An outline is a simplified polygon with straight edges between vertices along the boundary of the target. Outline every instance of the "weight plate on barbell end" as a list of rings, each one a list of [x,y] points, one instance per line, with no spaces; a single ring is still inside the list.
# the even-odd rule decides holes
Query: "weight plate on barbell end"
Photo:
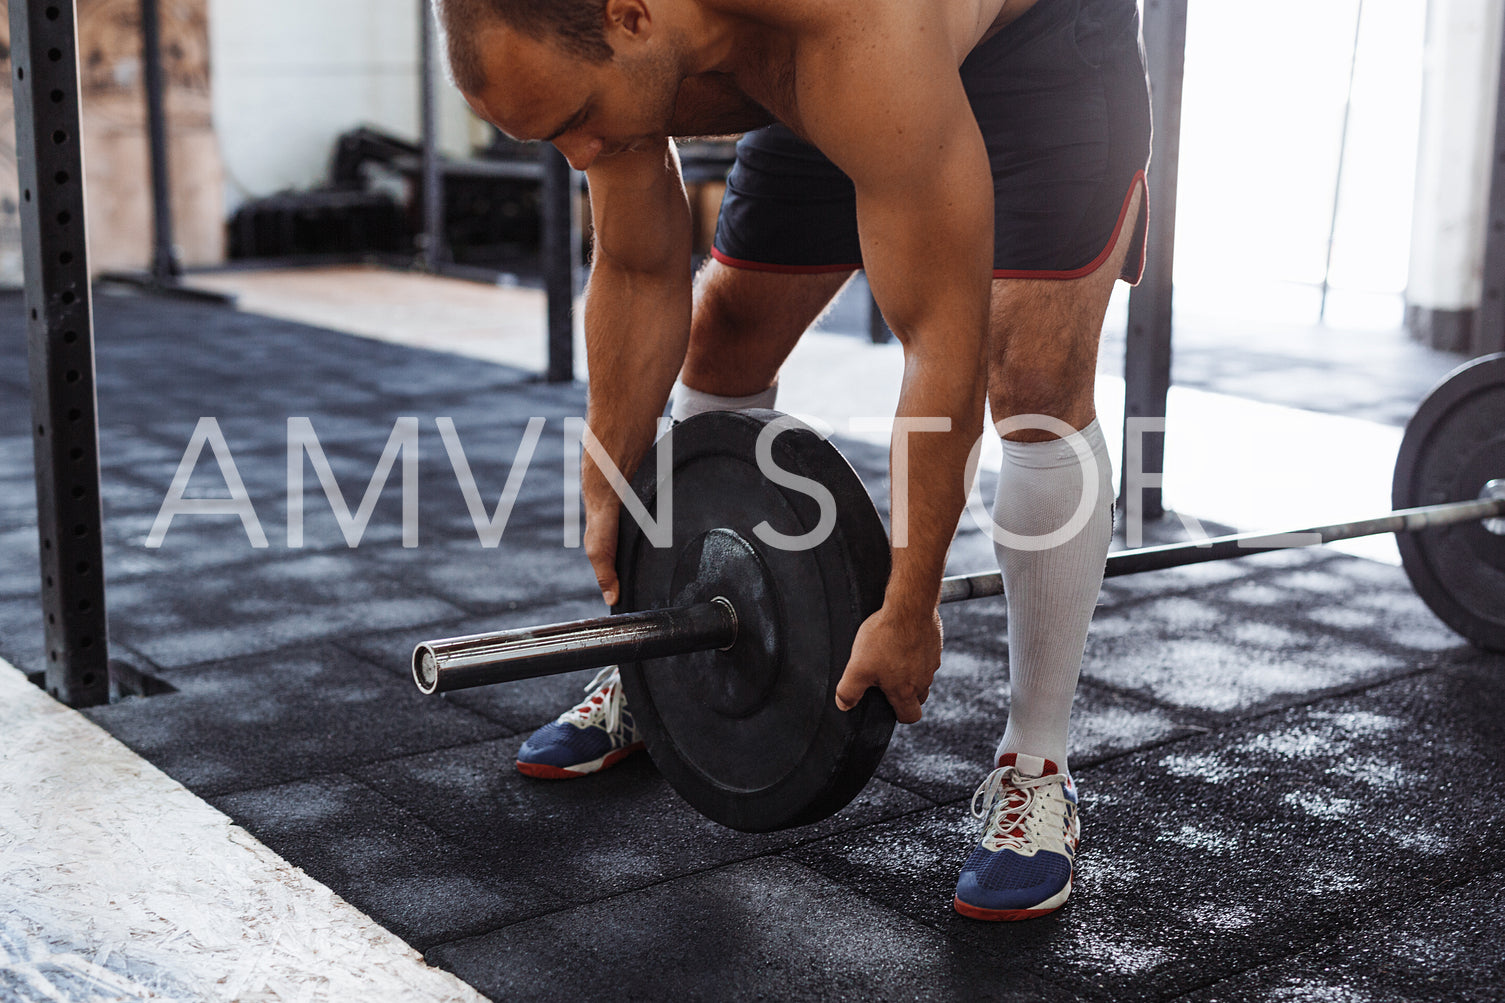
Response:
[[[1398,454],[1392,490],[1392,502],[1397,509],[1477,499],[1492,481],[1505,478],[1505,352],[1473,360],[1451,373],[1426,397],[1407,426]],[[1505,651],[1505,536],[1490,531],[1483,520],[1395,535],[1405,569],[1420,597],[1443,621],[1476,646],[1493,651]]]
[[[672,428],[672,542],[659,549],[624,508],[618,541],[619,613],[726,598],[738,612],[738,638],[731,648],[621,665],[626,700],[657,767],[681,796],[702,813],[723,825],[746,831],[765,831],[817,822],[841,809],[867,784],[885,752],[896,718],[882,693],[871,689],[855,709],[844,713],[835,707],[834,694],[859,626],[881,606],[890,568],[889,544],[881,520],[858,476],[835,447],[798,422],[772,440],[772,460],[779,470],[815,481],[832,494],[836,521],[825,541],[805,550],[782,549],[765,541],[769,529],[793,538],[817,529],[823,515],[818,500],[787,476],[769,477],[756,463],[758,437],[779,411],[706,412]],[[632,485],[650,514],[659,514],[656,451],[649,450]]]

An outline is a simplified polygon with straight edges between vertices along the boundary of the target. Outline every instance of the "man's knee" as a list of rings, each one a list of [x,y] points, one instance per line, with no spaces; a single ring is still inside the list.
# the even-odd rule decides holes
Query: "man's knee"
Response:
[[[756,330],[758,308],[752,298],[739,292],[735,273],[712,260],[696,278],[692,323],[692,344],[696,341],[716,342],[741,339]]]
[[[990,329],[989,374],[989,398],[995,421],[1012,415],[1039,414],[1063,421],[1078,431],[1095,418],[1094,397],[1098,349],[1102,326],[1115,275],[1105,267],[1086,277],[1069,280],[1016,280],[995,282]],[[1042,441],[1058,437],[1057,433],[1040,429],[1021,429],[1005,436],[1013,441]]]
[[[1069,424],[1071,432],[1080,430],[1095,418],[1095,352],[1086,354],[1069,344],[1070,338],[1038,343],[1032,350],[1015,352],[991,365],[989,376],[989,401],[995,423],[1014,416],[1041,415],[1055,421],[1040,421],[1010,429],[1004,438],[1020,442],[1044,441],[1068,434],[1059,423]]]
[[[690,342],[684,369],[685,383],[722,396],[740,397],[761,392],[771,385],[784,361],[805,329],[816,320],[846,279],[846,274],[789,275],[732,268],[711,261],[698,277]]]

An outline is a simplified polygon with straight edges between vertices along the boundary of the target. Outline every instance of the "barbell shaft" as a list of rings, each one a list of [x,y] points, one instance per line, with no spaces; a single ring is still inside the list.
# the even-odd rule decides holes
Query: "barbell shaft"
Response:
[[[1275,533],[1235,534],[1197,542],[1147,547],[1108,554],[1105,578],[1248,556],[1273,550],[1291,549],[1386,533],[1409,532],[1505,516],[1505,499],[1492,498],[1398,510],[1381,517]],[[945,603],[1003,594],[1001,573],[994,571],[943,578],[940,602]]]
[[[603,666],[730,647],[737,636],[736,612],[728,601],[718,599],[706,603],[425,642],[414,649],[413,674],[420,689],[429,694]],[[1394,532],[1408,532],[1505,516],[1505,497],[1403,509],[1377,518],[1307,528],[1283,533],[1238,534],[1189,543],[1141,548],[1109,554],[1104,577],[1113,577]],[[1002,576],[996,571],[943,578],[939,602],[948,603],[1003,594]]]
[[[736,612],[728,601],[719,598],[703,603],[419,643],[413,654],[413,676],[421,691],[429,694],[666,656],[731,647],[737,636]]]

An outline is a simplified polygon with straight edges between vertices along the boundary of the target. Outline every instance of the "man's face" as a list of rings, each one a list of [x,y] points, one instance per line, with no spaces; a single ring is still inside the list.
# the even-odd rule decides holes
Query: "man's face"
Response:
[[[664,45],[617,45],[615,58],[598,64],[567,53],[558,45],[496,23],[481,30],[477,40],[487,83],[482,92],[465,96],[477,114],[517,140],[552,141],[576,169],[584,170],[599,157],[610,156],[667,133],[680,81]]]

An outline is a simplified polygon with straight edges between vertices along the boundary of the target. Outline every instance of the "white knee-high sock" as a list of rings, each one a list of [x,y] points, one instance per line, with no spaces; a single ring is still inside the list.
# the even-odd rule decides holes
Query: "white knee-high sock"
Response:
[[[1023,753],[1053,760],[1062,771],[1067,770],[1067,738],[1069,719],[1089,626],[1101,587],[1113,523],[1111,463],[1100,427],[1095,420],[1073,436],[1037,444],[1003,440],[1003,460],[993,514],[997,527],[1022,539],[995,539],[995,550],[1004,580],[1007,601],[1011,695],[1009,719],[996,754]],[[1080,529],[1069,535],[1065,530],[1082,504],[1084,490],[1094,496]],[[1097,473],[1084,483],[1084,462],[1077,452],[1085,446],[1096,461]]]
[[[677,381],[671,395],[670,417],[675,423],[708,411],[721,411],[760,408],[774,408],[778,386],[777,381],[765,391],[744,397],[727,397],[711,394],[691,388]]]

